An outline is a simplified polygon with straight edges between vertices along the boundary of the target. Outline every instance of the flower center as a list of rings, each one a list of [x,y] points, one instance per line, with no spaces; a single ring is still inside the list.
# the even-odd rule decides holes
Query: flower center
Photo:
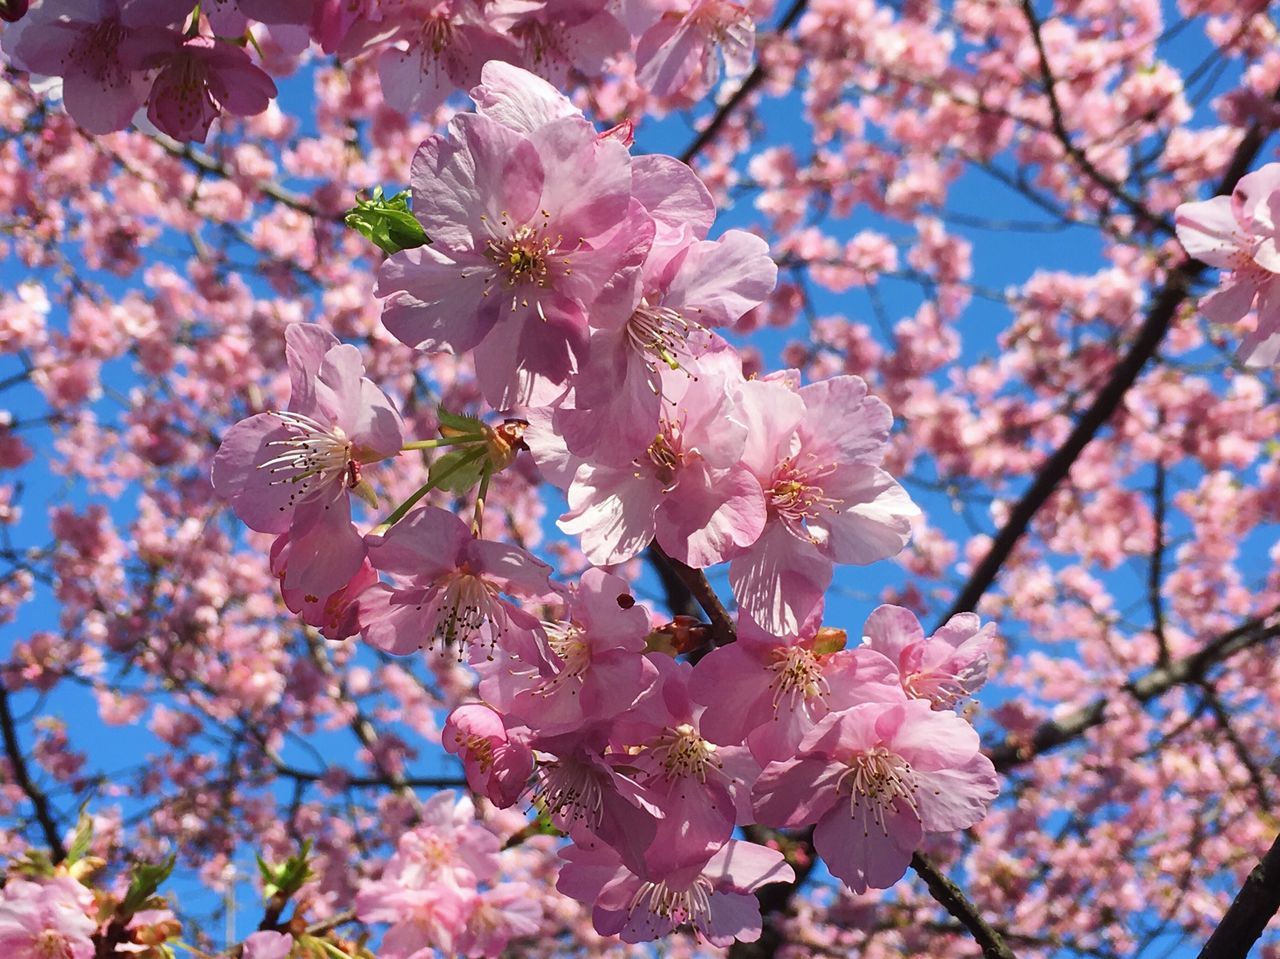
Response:
[[[55,930],[44,930],[36,938],[33,944],[33,954],[41,959],[70,959],[74,953],[68,940]]]
[[[434,650],[437,640],[445,646],[456,646],[459,661],[462,661],[467,644],[475,640],[480,631],[490,626],[489,644],[491,649],[496,645],[494,630],[501,631],[501,622],[495,611],[495,589],[483,580],[467,572],[460,570],[453,573],[445,586],[433,632],[427,644],[429,650]]]
[[[823,488],[817,481],[834,471],[834,466],[820,466],[801,469],[791,456],[781,462],[774,471],[767,493],[770,508],[790,526],[796,527],[817,516],[820,509],[834,510],[839,501],[825,495]]]
[[[910,697],[927,700],[936,709],[949,709],[961,700],[970,695],[985,682],[986,672],[984,664],[970,663],[956,673],[936,672],[914,672],[905,677],[902,684],[905,691]]]
[[[447,49],[453,38],[454,28],[450,19],[446,16],[433,16],[426,19],[421,30],[421,47],[425,70],[425,61],[429,51],[437,59]]]
[[[821,663],[810,650],[802,646],[777,647],[772,654],[773,659],[768,668],[777,674],[769,686],[773,691],[772,701],[775,712],[784,698],[789,699],[789,707],[794,710],[797,706],[812,697],[826,698],[830,691]]]
[[[685,320],[681,313],[668,307],[651,306],[643,299],[626,323],[626,335],[630,346],[643,357],[647,368],[652,374],[657,372],[655,358],[673,370],[681,370],[683,361],[688,355],[687,342],[689,334],[697,326]]]
[[[569,820],[584,823],[591,831],[598,827],[603,817],[603,792],[599,780],[586,765],[578,762],[569,761],[550,763],[539,767],[531,798],[534,805],[550,815],[560,815]]]
[[[647,449],[647,455],[650,462],[655,469],[655,474],[668,490],[673,486],[678,471],[687,461],[687,454],[684,448],[682,424],[670,420],[664,417],[661,422],[661,430]]]
[[[339,477],[351,489],[360,483],[360,467],[353,455],[353,444],[339,426],[327,427],[307,415],[288,411],[272,411],[274,415],[292,432],[288,437],[271,441],[266,445],[279,449],[276,455],[256,468],[268,470],[272,477],[271,485],[286,483],[296,484],[298,489],[289,496],[291,504],[304,499],[313,487],[323,487]]]
[[[920,815],[915,796],[917,785],[910,764],[900,756],[882,747],[876,747],[870,750],[855,754],[848,760],[848,767],[837,779],[837,791],[848,787],[850,795],[850,814],[855,817],[859,806],[866,802],[873,820],[885,835],[890,835],[886,819],[887,814],[897,814],[905,808],[919,821]]]
[[[557,673],[542,679],[535,691],[535,695],[553,695],[567,684],[581,685],[582,678],[591,666],[591,651],[580,626],[575,623],[551,623],[543,622],[547,638],[547,645],[561,661]]]
[[[475,734],[465,735],[458,731],[455,735],[455,741],[458,747],[466,752],[478,765],[482,772],[487,772],[494,762],[494,748],[493,743],[489,738]]]
[[[676,926],[690,924],[699,933],[704,934],[709,927],[711,912],[710,899],[714,890],[709,879],[700,875],[694,879],[688,888],[679,890],[670,888],[665,881],[643,883],[632,897],[629,907],[629,913],[641,908],[653,915],[672,922]]]
[[[546,24],[532,19],[512,29],[512,35],[531,57],[536,67],[542,67],[546,61],[566,59],[561,50],[561,43],[556,31]]]
[[[82,31],[79,39],[69,51],[68,59],[75,63],[95,80],[106,85],[116,86],[124,83],[127,76],[119,57],[119,49],[127,33],[117,19],[108,19]]]
[[[701,782],[705,782],[708,770],[717,771],[722,764],[715,754],[717,747],[701,738],[690,724],[683,724],[675,728],[666,730],[653,744],[654,755],[662,762],[668,780],[680,777],[695,777]]]

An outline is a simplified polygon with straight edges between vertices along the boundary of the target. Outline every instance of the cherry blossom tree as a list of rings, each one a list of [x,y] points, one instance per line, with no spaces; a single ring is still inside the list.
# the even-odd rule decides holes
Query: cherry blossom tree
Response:
[[[0,941],[17,956],[320,959],[597,955],[1130,957],[1280,955],[1267,924],[1278,908],[1280,407],[1273,370],[1280,341],[1280,25],[1274,3],[1204,0],[664,0],[0,0],[0,239],[5,255],[0,293]]]

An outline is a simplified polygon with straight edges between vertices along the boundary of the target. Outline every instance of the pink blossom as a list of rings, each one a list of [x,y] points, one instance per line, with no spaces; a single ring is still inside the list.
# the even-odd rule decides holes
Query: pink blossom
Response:
[[[905,491],[882,467],[893,417],[884,402],[867,395],[865,382],[854,376],[839,376],[794,391],[780,380],[759,380],[744,384],[741,414],[750,431],[742,458],[764,489],[769,518],[761,535],[730,567],[730,581],[741,608],[768,631],[780,635],[793,634],[820,602],[831,580],[833,563],[866,564],[898,554],[910,536],[911,520],[920,513]]]
[[[270,930],[264,930],[253,933],[246,938],[243,944],[242,959],[287,959],[294,945],[294,941],[291,935]]]
[[[515,60],[520,52],[510,39],[495,32],[478,5],[468,0],[413,0],[400,5],[400,9],[363,18],[350,28],[341,45],[344,56],[354,56],[366,51],[379,51],[378,69],[383,95],[388,105],[402,113],[429,113],[441,105],[454,90],[465,89],[478,81],[482,64],[491,60]]]
[[[550,594],[549,567],[518,547],[476,538],[458,516],[435,507],[419,507],[383,534],[367,536],[369,558],[375,568],[392,576],[395,586],[379,583],[365,591],[359,599],[359,616],[365,641],[400,656],[422,648],[453,648],[460,659],[469,651],[472,658],[482,658],[501,644],[522,642],[540,628],[534,616],[500,597],[501,593],[534,598]]]
[[[395,455],[402,444],[403,421],[391,401],[366,377],[359,351],[318,327],[294,323],[286,331],[286,352],[293,388],[288,410],[257,414],[232,426],[213,459],[212,485],[249,527],[264,532],[289,534],[289,559],[282,588],[304,590],[308,596],[327,597],[345,587],[358,572],[365,553],[364,542],[351,524],[348,491],[359,487],[361,466]]]
[[[179,140],[204,140],[213,121],[223,112],[244,116],[262,113],[276,94],[275,84],[265,72],[253,64],[244,50],[232,44],[203,37],[188,39],[175,52],[166,50],[141,59],[145,65],[159,70],[148,98],[148,118],[162,131]]]
[[[731,0],[692,0],[685,10],[675,9],[668,11],[639,38],[636,54],[638,83],[657,96],[666,96],[683,93],[692,98],[700,97],[718,82],[722,56],[728,77],[742,77],[750,70],[755,41],[755,24],[750,12],[743,6]]]
[[[692,566],[703,567],[719,563],[757,540],[765,524],[765,501],[759,482],[739,462],[747,437],[747,426],[738,416],[743,383],[738,353],[722,341],[707,340],[687,370],[661,369],[663,404],[657,434],[646,448],[628,450],[635,460],[623,466],[584,464],[578,468],[567,493],[570,509],[558,522],[563,532],[581,536],[583,552],[593,564],[606,565],[621,562],[636,555],[655,538],[668,554]],[[606,449],[600,459],[605,463],[623,460],[619,452]]]
[[[612,140],[598,141],[591,124],[569,116],[522,134],[483,116],[461,115],[450,124],[451,139],[434,135],[419,148],[412,165],[413,207],[433,244],[394,254],[380,269],[378,293],[391,296],[384,309],[383,324],[404,343],[427,351],[475,352],[476,375],[488,403],[499,409],[551,398],[577,369],[586,351],[588,312],[621,268],[638,268],[653,227],[640,205],[631,200],[630,158],[624,145]]]
[[[523,66],[562,87],[566,86],[571,70],[589,77],[601,75],[607,59],[626,50],[630,42],[630,37],[605,0],[490,0],[485,13],[494,29],[514,40],[523,51]]]
[[[807,734],[827,715],[867,702],[896,702],[904,700],[894,669],[882,656],[864,649],[844,650],[842,640],[837,647],[828,635],[818,634],[822,610],[820,606],[796,634],[781,639],[763,631],[745,616],[739,618],[736,642],[713,650],[696,664],[690,682],[690,696],[707,707],[702,716],[702,734],[721,746],[745,742],[760,763],[791,758]]]
[[[914,700],[900,704],[867,703],[828,716],[802,740],[796,758],[769,763],[752,791],[759,823],[788,829],[815,823],[814,845],[831,872],[857,893],[893,885],[904,873],[925,832],[950,832],[979,823],[997,792],[997,778],[991,761],[980,752],[977,731],[954,713],[934,711],[926,701]]]
[[[39,884],[11,877],[0,894],[0,950],[14,959],[47,959],[54,956],[70,959],[90,959],[94,954],[93,934],[98,924],[86,914],[93,906],[93,899],[88,890],[67,876]]]
[[[616,716],[632,705],[652,685],[657,673],[643,654],[649,627],[649,616],[641,606],[620,604],[620,599],[632,600],[626,580],[597,569],[589,569],[572,592],[564,619],[546,627],[546,644],[538,669],[521,677],[525,689],[514,697],[507,710],[518,720],[543,735],[568,732],[594,722]]]
[[[1199,301],[1202,314],[1218,324],[1232,324],[1242,319],[1256,304],[1257,326],[1245,336],[1240,348],[1241,356],[1252,365],[1272,365],[1280,356],[1280,194],[1280,163],[1273,163],[1241,178],[1230,197],[1216,196],[1209,200],[1182,204],[1176,211],[1177,236],[1190,256],[1229,272],[1218,290]]]
[[[379,956],[388,959],[431,959],[440,952],[453,955],[455,942],[463,933],[476,895],[473,888],[455,888],[439,882],[428,887],[406,886],[387,879],[364,885],[355,897],[356,914],[364,922],[385,922],[390,924],[380,943]]]
[[[674,242],[654,243],[641,271],[640,299],[633,312],[613,323],[595,322],[589,346],[590,360],[575,381],[574,409],[561,409],[555,418],[556,427],[564,433],[569,450],[584,458],[613,465],[607,454],[628,462],[634,449],[641,448],[656,434],[662,409],[662,369],[679,369],[693,363],[689,337],[702,326],[729,326],[762,302],[775,287],[777,271],[764,240],[743,231],[731,230],[715,241],[691,239],[687,226]],[[676,193],[686,167],[662,171]]]
[[[318,629],[325,638],[333,640],[347,639],[360,631],[357,602],[361,592],[378,581],[377,574],[366,557],[354,575],[346,584],[327,596],[318,598],[299,588],[282,588],[283,600],[291,612],[299,615],[303,622]],[[281,534],[272,545],[270,556],[271,571],[282,583],[286,580],[290,551],[288,534]]]
[[[480,893],[474,901],[471,913],[456,946],[458,953],[475,959],[502,955],[513,938],[536,937],[542,925],[543,909],[536,896],[534,888],[523,882],[502,883]]]
[[[17,68],[63,78],[63,96],[68,113],[88,132],[98,134],[126,128],[146,96],[151,81],[143,64],[138,62],[132,45],[145,36],[148,46],[167,33],[162,28],[177,21],[190,12],[190,4],[177,0],[45,0],[14,26],[4,30],[3,48]],[[179,41],[176,32],[167,35],[174,45]]]
[[[707,712],[690,700],[688,688],[691,665],[661,654],[651,655],[660,677],[650,694],[630,712],[621,716],[612,734],[615,746],[621,747],[636,770],[637,780],[659,798],[664,814],[644,857],[644,867],[655,875],[665,875],[704,861],[730,839],[735,825],[752,821],[747,793],[760,768],[742,747],[720,747],[704,738],[699,727]]]
[[[780,852],[747,842],[729,839],[712,857],[675,872],[644,878],[628,870],[611,850],[570,845],[559,853],[567,862],[562,868],[556,889],[582,903],[593,904],[592,919],[596,930],[604,935],[619,935],[624,942],[634,943],[660,939],[683,927],[691,927],[695,934],[716,946],[727,947],[736,939],[748,943],[760,937],[761,918],[755,890],[769,883],[794,881],[794,872]]]
[[[580,846],[594,848],[602,843],[612,849],[627,865],[638,869],[656,834],[657,821],[665,815],[658,796],[635,780],[636,772],[626,755],[606,754],[611,724],[598,723],[568,733],[534,739],[534,748],[548,757],[539,761],[531,797],[532,805],[547,816]]]
[[[927,639],[916,616],[905,608],[884,604],[872,612],[864,627],[864,648],[883,655],[897,668],[897,679],[908,696],[928,701],[936,709],[949,709],[981,687],[986,682],[990,650],[995,638],[993,624],[982,627],[977,616],[971,613],[958,613]]]
[[[441,735],[442,745],[448,753],[462,756],[467,780],[473,791],[484,796],[501,809],[513,805],[524,791],[533,769],[533,754],[527,743],[527,731],[519,735],[507,729],[501,716],[487,704],[469,703],[458,706],[450,712]]]

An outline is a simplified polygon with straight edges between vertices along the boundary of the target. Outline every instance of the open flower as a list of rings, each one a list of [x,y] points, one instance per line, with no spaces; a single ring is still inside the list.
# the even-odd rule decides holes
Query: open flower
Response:
[[[928,701],[936,709],[949,709],[981,687],[987,678],[990,648],[995,638],[993,624],[983,627],[975,613],[961,613],[951,617],[937,632],[927,638],[918,620],[911,611],[898,606],[882,605],[871,613],[864,627],[864,649],[875,651],[889,660],[897,669],[897,681],[908,696]]]
[[[707,859],[664,875],[639,876],[622,865],[614,852],[606,848],[585,849],[574,844],[560,851],[565,860],[556,889],[576,900],[591,905],[594,928],[603,935],[619,935],[624,942],[635,943],[660,939],[683,927],[690,927],[696,935],[717,946],[727,947],[735,940],[753,942],[760,936],[761,918],[755,890],[771,882],[794,882],[794,872],[780,852],[748,842],[729,840]]]
[[[547,400],[557,394],[585,357],[589,311],[621,269],[639,269],[654,228],[642,205],[631,198],[631,160],[625,146],[613,139],[599,140],[591,123],[569,115],[523,134],[485,116],[467,114],[453,118],[449,138],[434,136],[422,145],[412,163],[413,212],[421,221],[433,244],[399,252],[382,264],[378,284],[379,295],[393,294],[384,308],[383,325],[406,344],[428,351],[475,352],[476,375],[487,402],[498,409]],[[612,306],[630,311],[630,302]]]
[[[1241,356],[1252,365],[1270,365],[1280,359],[1280,163],[1270,164],[1241,178],[1230,197],[1218,196],[1206,201],[1186,203],[1177,208],[1175,223],[1178,237],[1189,256],[1229,272],[1218,290],[1200,300],[1199,310],[1215,323],[1232,324],[1242,319],[1256,303],[1257,324],[1240,345]]]
[[[540,628],[535,617],[500,597],[503,593],[537,598],[550,593],[549,567],[518,547],[476,538],[459,517],[436,507],[419,507],[384,534],[367,536],[369,559],[375,568],[394,577],[395,586],[380,583],[367,589],[359,598],[359,616],[365,641],[394,654],[407,654],[422,648],[455,650],[460,660],[466,655],[482,659],[501,643],[527,641],[528,635]]]
[[[484,796],[501,809],[514,804],[524,790],[533,769],[533,754],[527,743],[527,730],[521,730],[522,735],[514,735],[506,727],[501,715],[485,703],[469,703],[458,706],[450,712],[441,735],[442,744],[447,752],[462,757],[467,781],[473,791]]]
[[[760,763],[791,758],[807,734],[830,713],[868,702],[899,702],[905,699],[892,664],[881,655],[864,648],[845,650],[842,633],[838,645],[830,641],[830,634],[820,633],[821,605],[796,634],[780,638],[767,633],[745,616],[739,618],[736,642],[712,650],[696,664],[690,682],[690,694],[707,708],[702,717],[703,734],[721,746],[745,742]]]
[[[759,482],[739,461],[747,438],[747,427],[737,416],[742,378],[739,354],[717,337],[710,348],[698,350],[689,370],[662,369],[663,402],[657,431],[645,449],[629,448],[632,462],[617,466],[585,464],[578,467],[568,491],[569,510],[558,522],[563,532],[581,536],[582,550],[593,564],[607,565],[629,560],[655,539],[670,556],[697,568],[719,563],[756,541],[765,523],[765,503]],[[604,462],[616,462],[622,457],[608,450]]]
[[[915,700],[901,704],[867,704],[829,715],[802,741],[796,758],[769,764],[752,790],[759,823],[787,829],[815,823],[814,843],[830,871],[859,895],[869,888],[888,888],[901,878],[926,832],[956,831],[980,822],[997,793],[997,778],[991,761],[979,751],[979,738],[973,727],[951,711],[935,712],[926,701]]]
[[[742,459],[762,486],[767,504],[767,521],[760,538],[732,562],[728,576],[741,608],[766,630],[777,635],[792,635],[819,604],[831,581],[834,562],[863,565],[897,554],[909,539],[912,519],[920,512],[903,488],[881,468],[893,416],[883,401],[867,395],[866,384],[857,376],[839,376],[794,391],[781,380],[758,380],[744,384],[741,417],[750,427]]]
[[[282,585],[285,590],[303,590],[313,603],[344,588],[361,567],[365,552],[364,543],[352,524],[348,494],[360,488],[362,467],[400,452],[404,425],[393,403],[366,377],[359,351],[315,325],[293,324],[286,331],[286,356],[293,386],[288,410],[258,414],[241,421],[229,429],[214,459],[211,478],[215,490],[230,503],[238,518],[257,531],[289,535],[289,558]]]

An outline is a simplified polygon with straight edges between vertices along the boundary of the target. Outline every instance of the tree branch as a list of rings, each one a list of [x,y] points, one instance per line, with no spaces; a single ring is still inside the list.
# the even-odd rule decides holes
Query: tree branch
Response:
[[[1228,659],[1237,653],[1280,635],[1280,624],[1265,625],[1273,614],[1250,621],[1222,635],[1195,653],[1153,670],[1125,684],[1120,689],[1140,703],[1146,703],[1174,687],[1201,680],[1209,668]],[[1103,722],[1110,699],[1104,696],[1062,718],[1043,722],[1030,737],[1011,736],[988,752],[997,770],[1004,773],[1042,754],[1081,737],[1087,731]]]
[[[1088,409],[1077,421],[1068,438],[1041,467],[1031,486],[1017,502],[986,555],[971,575],[949,610],[938,622],[943,623],[956,613],[972,611],[992,584],[1037,512],[1069,472],[1079,455],[1120,406],[1121,401],[1163,339],[1192,284],[1205,270],[1205,263],[1187,258],[1172,270],[1151,302],[1146,318],[1131,348],[1116,367]],[[1259,152],[1267,134],[1261,127],[1253,125],[1238,146],[1216,191],[1218,195],[1230,194]],[[1280,99],[1280,89],[1276,89],[1272,99]]]
[[[1251,872],[1217,927],[1199,954],[1198,959],[1244,959],[1280,906],[1280,835]]]
[[[716,137],[729,118],[737,109],[763,81],[766,76],[766,70],[758,61],[748,75],[725,103],[719,107],[708,123],[682,153],[679,158],[687,164]],[[775,32],[780,33],[789,29],[799,18],[806,8],[807,0],[793,0],[793,3],[777,26]]]
[[[715,646],[722,646],[736,641],[736,628],[733,618],[726,609],[702,570],[693,568],[667,555],[654,540],[650,549],[657,565],[665,564],[697,601],[711,623]],[[659,575],[666,583],[666,577],[659,567]]]
[[[32,780],[18,741],[16,728],[8,697],[8,691],[0,684],[0,729],[13,780],[32,803],[35,815],[50,851],[50,857],[55,865],[66,859],[67,851],[62,839],[59,828],[47,796]]]
[[[923,854],[916,852],[912,857],[911,866],[924,881],[934,899],[938,902],[969,931],[980,946],[986,959],[1017,959],[1000,934],[983,919],[975,905],[968,899],[960,888],[930,862]]]

